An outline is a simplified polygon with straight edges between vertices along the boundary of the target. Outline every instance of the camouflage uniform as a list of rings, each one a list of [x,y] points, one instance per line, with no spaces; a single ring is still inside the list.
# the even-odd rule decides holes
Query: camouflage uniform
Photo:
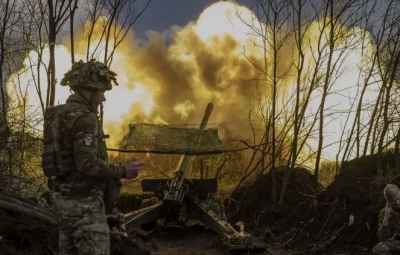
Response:
[[[391,218],[387,227],[381,227],[385,216],[385,209],[382,209],[379,216],[379,229],[377,233],[378,238],[381,242],[374,247],[372,251],[375,254],[400,254],[400,241],[399,237],[400,231],[400,213],[394,212],[392,218]]]
[[[67,98],[66,109],[61,118],[60,131],[61,137],[60,141],[62,166],[55,180],[56,192],[53,205],[53,211],[57,219],[59,230],[59,255],[70,254],[88,254],[92,255],[109,254],[110,246],[110,236],[105,211],[104,197],[107,181],[113,178],[120,179],[123,175],[124,167],[108,163],[103,131],[100,127],[95,109],[82,97],[76,94]]]

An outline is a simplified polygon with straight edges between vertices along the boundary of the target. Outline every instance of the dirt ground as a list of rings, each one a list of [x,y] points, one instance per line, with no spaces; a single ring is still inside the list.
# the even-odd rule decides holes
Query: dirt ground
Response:
[[[267,244],[267,249],[264,251],[255,251],[251,252],[247,251],[238,251],[232,252],[223,245],[220,239],[201,224],[196,224],[186,228],[179,229],[173,228],[156,228],[151,234],[148,239],[141,237],[137,239],[137,244],[144,249],[149,251],[153,255],[215,255],[238,254],[249,254],[260,255],[264,254],[277,255],[286,255],[303,254],[302,252],[288,249],[284,249],[278,245],[273,243]]]
[[[299,168],[292,172],[284,207],[279,207],[271,200],[271,176],[268,174],[259,178],[252,184],[242,188],[227,201],[228,222],[233,223],[242,219],[246,224],[246,230],[265,241],[267,250],[257,254],[279,254],[283,255],[304,254],[335,254],[339,255],[352,254],[370,254],[370,250],[378,241],[376,235],[378,213],[384,204],[382,189],[386,183],[400,184],[399,178],[388,178],[397,174],[390,172],[384,173],[378,178],[376,171],[376,156],[369,156],[344,163],[340,172],[332,183],[325,189],[317,182],[309,171]],[[137,229],[129,229],[129,239],[112,238],[112,255],[140,254],[165,255],[169,254],[178,255],[215,255],[230,254],[218,237],[212,233],[199,222],[185,228],[176,228],[156,227],[152,232],[144,232]],[[34,217],[27,211],[14,211],[4,206],[4,200],[0,199],[0,255],[25,255],[36,254],[51,255],[56,254],[57,240],[57,230],[54,225],[42,222]],[[139,205],[142,197],[126,195],[121,197],[120,205],[125,212],[136,209]],[[394,170],[394,156],[388,153],[384,158],[385,172]],[[281,189],[280,185],[285,169],[277,169],[277,190]],[[35,207],[34,202],[23,199],[17,203],[30,208]]]
[[[137,239],[139,246],[155,255],[167,255],[171,254],[180,255],[221,255],[226,254],[226,250],[221,244],[221,242],[218,237],[213,234],[201,225],[194,225],[187,228],[161,227],[154,229],[150,235],[144,235]]]

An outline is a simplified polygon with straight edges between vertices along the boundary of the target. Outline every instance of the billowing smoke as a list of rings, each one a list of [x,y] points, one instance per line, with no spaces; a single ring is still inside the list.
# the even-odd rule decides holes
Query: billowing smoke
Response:
[[[184,124],[193,124],[195,128],[201,120],[208,102],[214,103],[214,110],[208,123],[237,123],[229,126],[239,132],[249,128],[248,123],[243,127],[244,121],[248,120],[248,114],[251,101],[256,96],[260,86],[256,81],[260,76],[242,53],[245,46],[247,55],[256,55],[262,57],[262,51],[253,46],[258,37],[248,36],[244,23],[235,15],[239,11],[243,16],[251,17],[252,13],[244,7],[238,7],[229,2],[219,2],[204,10],[197,21],[188,23],[185,27],[169,36],[173,39],[167,44],[167,35],[152,31],[147,33],[149,43],[140,47],[135,40],[123,42],[118,52],[125,52],[122,59],[115,59],[112,66],[118,73],[118,77],[128,78],[122,85],[135,91],[142,89],[147,92],[147,99],[135,104],[131,104],[139,98],[132,97],[129,101],[119,100],[118,107],[122,104],[132,105],[130,110],[124,114],[125,122],[117,125],[127,126],[130,121],[147,121],[153,123]],[[105,127],[111,130],[115,130],[117,118],[105,123]],[[108,114],[115,116],[116,112],[107,108],[114,102],[106,102],[106,121]],[[120,94],[120,88],[116,88],[112,91],[117,99]]]
[[[106,132],[111,134],[110,147],[116,147],[117,143],[128,130],[129,122],[145,122],[167,124],[193,124],[195,128],[200,122],[208,102],[214,103],[214,109],[209,121],[211,128],[221,123],[228,123],[229,128],[239,136],[247,140],[251,136],[249,126],[249,110],[255,98],[268,96],[272,86],[262,72],[270,72],[263,61],[271,61],[270,50],[264,45],[258,32],[267,30],[256,21],[254,14],[248,9],[228,1],[220,1],[205,9],[198,18],[179,29],[175,26],[170,29],[170,34],[160,33],[153,31],[147,32],[148,42],[142,45],[131,30],[125,40],[118,46],[110,68],[118,74],[117,78],[120,85],[106,94],[107,101],[104,107],[104,121]],[[293,71],[290,67],[296,57],[294,53],[296,47],[294,38],[289,38],[278,56],[278,78]],[[60,44],[57,48],[56,56],[58,82],[70,66],[70,61],[66,53],[67,46]],[[75,33],[77,60],[86,58],[85,54],[79,55],[79,52],[86,52],[85,28],[84,26]],[[8,89],[18,97],[17,88],[11,83],[29,84],[32,78],[20,76],[18,81],[15,76],[10,79]],[[280,80],[279,94],[284,96],[288,92],[292,91],[289,86],[293,81],[293,75]],[[58,86],[56,102],[63,102],[69,93],[68,89]],[[310,26],[310,31],[306,37],[309,44],[318,41],[311,29],[318,29],[318,26]],[[102,26],[98,26],[93,35],[93,42],[97,43],[100,37]],[[304,70],[312,70],[312,52],[306,52],[309,56]],[[353,93],[344,91],[351,87],[347,78],[345,86],[340,88],[342,94]],[[34,86],[27,86],[32,101],[36,92]],[[257,70],[249,59],[263,66],[266,70]],[[35,57],[31,56],[30,60],[25,62],[26,66],[35,62]],[[318,90],[314,96],[316,109],[318,109]],[[357,60],[362,57],[356,52],[354,56]],[[102,62],[102,55],[93,55]],[[41,78],[46,76],[43,68]],[[337,106],[341,104],[332,99]],[[334,131],[342,128],[333,127]],[[359,63],[355,60],[354,67]],[[247,25],[251,23],[252,29]],[[358,73],[353,77],[359,77]]]

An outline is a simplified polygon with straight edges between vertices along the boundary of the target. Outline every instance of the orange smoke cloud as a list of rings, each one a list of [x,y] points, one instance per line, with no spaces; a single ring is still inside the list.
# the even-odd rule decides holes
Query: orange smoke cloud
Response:
[[[113,91],[116,100],[124,88],[134,91],[138,91],[138,84],[141,84],[143,90],[147,91],[147,98],[136,94],[130,100],[119,100],[118,106],[134,104],[139,107],[129,107],[129,113],[125,110],[123,123],[120,118],[107,118],[107,112],[116,117],[117,109],[108,109],[114,100],[109,100],[108,94],[105,109],[105,128],[111,133],[115,133],[115,125],[127,126],[132,120],[156,123],[183,124],[200,124],[206,105],[210,102],[214,102],[214,110],[208,123],[235,122],[247,120],[250,101],[256,94],[258,85],[254,78],[259,75],[246,58],[240,53],[247,44],[247,54],[261,54],[260,50],[254,46],[255,38],[247,34],[244,25],[236,26],[232,24],[232,20],[237,24],[243,23],[234,15],[237,9],[233,3],[227,2],[219,2],[207,8],[200,16],[196,22],[191,22],[181,29],[173,34],[171,43],[167,44],[165,35],[155,32],[148,32],[148,44],[139,47],[133,36],[124,41],[118,49],[111,68],[117,71],[121,89],[117,87]],[[209,18],[216,10],[219,14],[218,29],[210,30]],[[250,18],[251,12],[243,7],[238,8]],[[148,109],[144,115],[144,109]]]
[[[147,32],[148,43],[140,46],[131,30],[127,36],[119,45],[114,55],[111,67],[118,75],[119,86],[106,93],[107,100],[104,109],[104,121],[106,132],[110,133],[112,139],[107,143],[111,147],[117,147],[118,142],[128,130],[128,126],[132,121],[171,124],[199,124],[207,104],[212,101],[215,107],[208,123],[234,123],[229,125],[230,130],[249,138],[248,114],[253,100],[258,96],[264,99],[270,97],[271,85],[264,72],[271,72],[263,61],[272,62],[272,57],[256,32],[269,30],[257,22],[253,13],[248,9],[228,1],[220,1],[206,8],[195,21],[190,22],[180,30],[174,29],[169,43],[165,34],[154,32]],[[295,40],[290,37],[279,54],[278,77],[289,70],[296,56]],[[101,39],[103,27],[102,23],[95,25],[89,50],[89,55],[102,61],[104,50],[104,38]],[[77,53],[87,51],[89,27],[87,23],[75,35]],[[66,46],[59,45],[56,52],[58,81],[62,78],[68,58],[61,58],[60,54],[66,51]],[[318,27],[316,22],[307,32],[306,40],[310,45],[318,41],[315,35]],[[284,92],[293,82],[291,75],[280,81],[280,95],[287,96]],[[69,93],[62,92],[59,85],[56,97],[62,102]],[[256,70],[248,57],[266,70]],[[86,54],[76,54],[76,60],[86,59]],[[312,58],[310,54],[306,68],[313,67]],[[248,24],[252,24],[253,31],[249,31]],[[100,48],[96,47],[98,41]]]
[[[127,131],[131,121],[171,124],[199,124],[208,103],[213,102],[215,108],[208,123],[233,122],[247,120],[249,103],[257,91],[257,83],[254,79],[258,74],[241,52],[245,46],[248,53],[255,55],[262,53],[254,44],[254,37],[248,35],[244,25],[234,13],[238,10],[247,17],[252,17],[252,13],[244,7],[236,6],[230,2],[220,2],[207,7],[195,22],[190,22],[179,31],[175,30],[171,41],[168,45],[165,35],[157,32],[148,32],[148,43],[141,47],[135,39],[133,31],[129,31],[126,38],[117,46],[110,68],[118,74],[117,79],[120,85],[107,93],[104,108],[104,123],[105,131],[111,134],[110,145],[116,146],[118,142]],[[104,24],[99,21],[92,29],[88,21],[84,26],[78,29],[74,36],[75,44],[75,61],[95,58],[100,61],[104,60],[105,39],[103,34]],[[63,45],[56,46],[56,61],[57,79],[59,82],[72,63],[68,55],[69,41],[66,37]],[[57,86],[56,95],[56,103],[63,103],[70,93],[68,88]],[[215,12],[220,13],[217,28],[208,22]],[[31,86],[31,104],[39,106],[35,89]],[[29,77],[25,77],[20,84],[29,84]],[[47,77],[44,67],[41,71],[41,77]],[[18,89],[14,88],[13,93],[18,95]],[[42,90],[42,98],[45,98],[45,90]],[[92,41],[88,42],[88,33]],[[116,43],[111,40],[108,45]],[[44,56],[45,64],[48,56]],[[42,86],[47,85],[44,80]]]

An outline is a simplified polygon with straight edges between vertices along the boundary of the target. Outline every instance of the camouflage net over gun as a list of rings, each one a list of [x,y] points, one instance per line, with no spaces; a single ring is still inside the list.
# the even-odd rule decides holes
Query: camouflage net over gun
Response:
[[[213,152],[222,150],[221,145],[221,141],[218,136],[218,129],[214,128],[210,128],[203,131],[195,128],[185,128],[180,126],[160,125],[145,123],[129,124],[129,132],[125,135],[120,144],[120,149],[130,149],[145,148],[151,150],[167,153],[177,153],[181,154],[194,153],[202,153]]]

